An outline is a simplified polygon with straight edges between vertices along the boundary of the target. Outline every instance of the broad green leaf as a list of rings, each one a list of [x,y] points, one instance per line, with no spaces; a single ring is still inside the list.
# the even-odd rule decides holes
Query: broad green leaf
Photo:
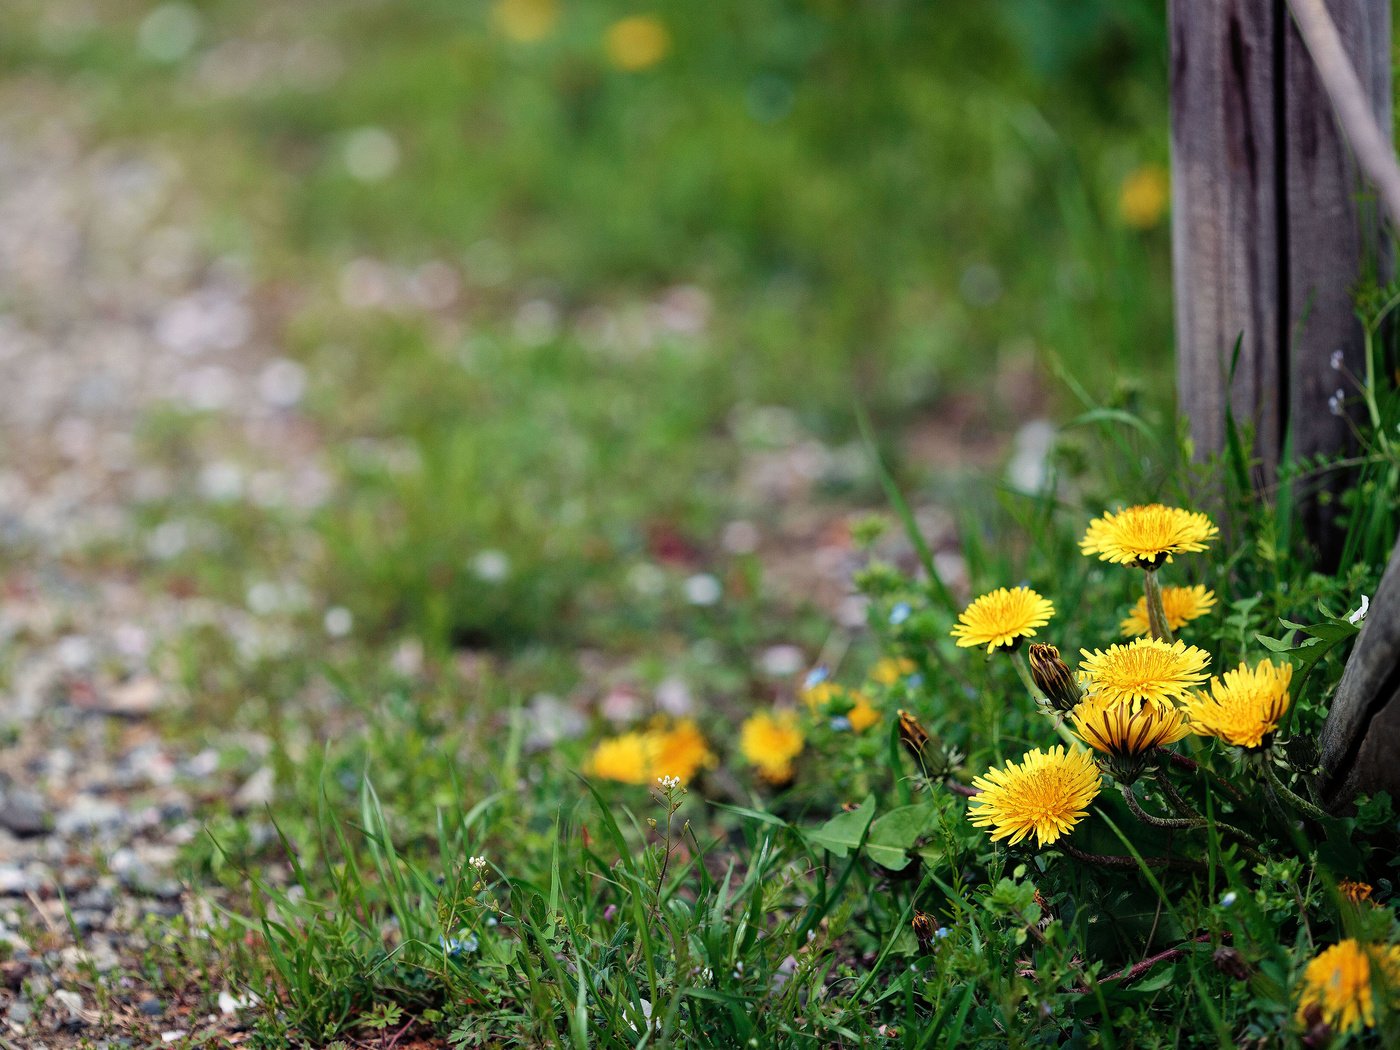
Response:
[[[867,854],[878,864],[894,870],[901,870],[912,860],[908,852],[927,829],[935,813],[934,804],[926,802],[896,808],[873,821],[865,847]]]
[[[826,849],[838,857],[846,857],[849,851],[859,848],[874,817],[875,803],[872,795],[867,797],[855,810],[847,811],[838,814],[819,827],[806,832],[805,837],[811,845]]]

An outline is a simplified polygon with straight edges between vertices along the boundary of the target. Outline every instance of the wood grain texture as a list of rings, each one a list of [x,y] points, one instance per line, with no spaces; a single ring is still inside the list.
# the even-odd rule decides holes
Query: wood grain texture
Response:
[[[1319,740],[1320,764],[1324,777],[1324,795],[1329,806],[1336,809],[1349,803],[1356,794],[1385,790],[1400,799],[1400,541],[1396,546],[1333,699]]]
[[[1227,393],[1237,421],[1253,426],[1261,486],[1272,482],[1287,444],[1295,457],[1344,452],[1351,438],[1347,423],[1328,410],[1328,399],[1340,384],[1330,356],[1339,349],[1355,375],[1361,370],[1361,331],[1353,311],[1353,291],[1362,272],[1390,271],[1377,218],[1310,58],[1282,0],[1174,0],[1170,8],[1173,193],[1173,239],[1180,408],[1188,417],[1198,457],[1220,452],[1225,445]],[[1383,128],[1390,128],[1390,5],[1369,0],[1328,0],[1327,5]],[[1314,539],[1329,547],[1327,511],[1309,492],[1300,492]],[[1238,338],[1241,349],[1232,385],[1229,381],[1231,354]],[[1339,487],[1347,479],[1334,472],[1328,482]]]
[[[1278,400],[1280,356],[1277,349],[1281,320],[1279,256],[1278,143],[1275,132],[1275,44],[1281,0],[1173,0],[1169,9],[1170,36],[1173,250],[1178,378],[1181,410],[1187,414],[1198,455],[1219,452],[1225,445],[1226,390],[1238,420],[1256,425],[1257,449],[1270,470],[1276,466],[1281,442],[1283,409]],[[1243,341],[1233,384],[1228,383],[1232,351],[1237,339]]]
[[[1336,390],[1348,386],[1329,360],[1339,350],[1351,375],[1364,375],[1361,326],[1355,315],[1354,288],[1364,272],[1389,271],[1376,203],[1367,188],[1335,118],[1334,109],[1294,22],[1288,19],[1284,55],[1283,178],[1286,240],[1285,300],[1291,345],[1288,351],[1287,422],[1292,432],[1292,452],[1301,459],[1341,452],[1350,447],[1352,431],[1346,418],[1329,412],[1328,399]],[[1390,90],[1390,5],[1369,0],[1328,0],[1326,6],[1389,145],[1391,121]],[[1332,537],[1332,507],[1313,498],[1302,502],[1309,533],[1326,547]],[[1340,473],[1331,476],[1334,490],[1350,480]]]

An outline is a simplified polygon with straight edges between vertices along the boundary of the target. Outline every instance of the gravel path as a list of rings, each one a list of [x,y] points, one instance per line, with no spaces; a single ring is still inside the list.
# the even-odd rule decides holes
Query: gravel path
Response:
[[[103,559],[92,551],[136,552],[154,563],[199,541],[195,530],[177,518],[143,531],[137,508],[188,497],[214,501],[246,496],[266,503],[313,502],[327,486],[297,406],[304,384],[301,368],[277,355],[258,331],[253,288],[236,261],[211,257],[199,248],[190,198],[172,158],[150,151],[87,147],[75,122],[13,106],[0,123],[0,1045],[38,1047],[179,1045],[195,1030],[222,1031],[237,1042],[237,1001],[231,988],[143,972],[143,954],[154,940],[210,921],[207,907],[180,883],[173,868],[180,847],[203,832],[196,814],[205,803],[256,806],[270,787],[266,774],[223,769],[219,752],[181,750],[158,727],[185,700],[162,644],[193,625],[210,623],[242,643],[258,645],[266,628],[244,610],[144,585],[131,554]],[[209,413],[208,441],[171,462],[143,454],[142,421],[166,406]],[[236,740],[245,754],[266,752],[267,742],[250,733]]]
[[[176,159],[146,144],[96,147],[84,134],[81,114],[11,83],[0,98],[0,521],[0,1047],[231,1045],[243,1040],[238,989],[199,963],[214,918],[208,888],[183,884],[176,863],[212,813],[255,809],[271,798],[270,741],[254,731],[221,734],[218,750],[188,743],[199,734],[170,731],[201,697],[190,695],[174,649],[203,624],[247,654],[285,649],[292,637],[271,610],[300,589],[291,573],[252,587],[238,604],[219,603],[155,570],[208,543],[207,510],[240,504],[273,511],[290,523],[326,498],[331,487],[315,431],[299,408],[308,378],[276,345],[285,304],[251,279],[241,262],[202,247],[200,206]],[[830,449],[804,435],[786,409],[763,409],[762,421],[787,437],[749,452],[735,481],[735,503],[767,513],[761,527],[737,520],[724,530],[724,547],[761,555],[768,585],[798,602],[817,602],[841,626],[858,629],[865,611],[851,591],[850,509],[825,505],[815,493],[821,477],[859,468],[859,448]],[[914,434],[916,457],[932,462],[993,462],[1001,449],[954,411]],[[813,655],[782,644],[753,656],[769,674],[796,675]],[[952,534],[949,515],[928,507],[919,516],[937,546]],[[151,423],[172,411],[201,420],[162,439]],[[912,565],[912,552],[895,537],[888,554]],[[960,583],[962,564],[947,552],[943,570]]]

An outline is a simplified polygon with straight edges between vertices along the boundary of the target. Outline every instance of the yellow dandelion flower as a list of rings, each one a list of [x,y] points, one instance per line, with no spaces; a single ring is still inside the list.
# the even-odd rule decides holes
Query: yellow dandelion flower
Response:
[[[492,11],[494,21],[501,34],[518,43],[535,43],[547,37],[558,22],[560,12],[558,0],[498,0]]]
[[[1302,1023],[1313,1024],[1318,1017],[1335,1031],[1348,1032],[1361,1025],[1369,1028],[1375,1025],[1374,983],[1381,984],[1392,996],[1400,985],[1400,946],[1366,946],[1353,939],[1347,939],[1322,951],[1307,964],[1303,976],[1303,984],[1296,1016]]]
[[[1246,663],[1210,681],[1210,696],[1197,692],[1186,705],[1193,729],[1196,734],[1214,736],[1233,745],[1249,748],[1260,748],[1264,737],[1275,731],[1290,702],[1289,690],[1293,666],[1286,662],[1276,666],[1266,658],[1252,669]]]
[[[585,764],[584,771],[592,776],[630,784],[646,784],[652,780],[656,748],[655,740],[648,734],[633,731],[600,741]]]
[[[683,783],[690,782],[701,769],[713,766],[717,759],[693,720],[685,719],[668,728],[657,727],[649,733],[653,749],[651,779],[664,776],[678,777]]]
[[[879,721],[879,713],[865,694],[828,681],[821,681],[800,689],[799,695],[813,714],[824,713],[847,718],[852,729],[860,732]]]
[[[879,711],[872,705],[867,697],[860,693],[852,694],[855,704],[845,715],[854,731],[861,732],[879,722],[880,718]]]
[[[1107,651],[1081,651],[1080,677],[1090,694],[1110,700],[1123,701],[1142,699],[1162,701],[1186,698],[1191,688],[1206,681],[1209,656],[1202,650],[1179,641],[1170,644],[1159,639],[1141,638],[1128,643],[1111,645]]]
[[[877,662],[871,670],[869,676],[871,681],[881,685],[892,685],[902,679],[914,674],[917,670],[917,666],[913,660],[906,658],[886,658]]]
[[[671,38],[666,26],[657,17],[650,15],[637,15],[618,20],[608,28],[605,39],[605,49],[610,62],[619,69],[630,72],[639,71],[655,65],[664,59],[671,49]]]
[[[1128,758],[1142,755],[1155,748],[1179,741],[1189,734],[1190,729],[1181,710],[1170,703],[1155,700],[1123,701],[1096,695],[1080,703],[1073,711],[1071,717],[1076,734],[1094,749],[1117,758]]]
[[[805,685],[799,689],[799,695],[810,711],[815,714],[821,710],[833,700],[845,695],[845,689],[836,683],[826,680],[822,680],[810,685]]]
[[[1127,175],[1122,182],[1119,193],[1119,214],[1125,224],[1133,228],[1143,230],[1150,229],[1159,223],[1169,204],[1170,188],[1167,171],[1161,165],[1149,164],[1138,168]]]
[[[1348,879],[1341,879],[1336,886],[1341,896],[1354,903],[1360,903],[1371,898],[1374,889],[1369,883]]]
[[[756,768],[763,778],[774,783],[785,783],[793,778],[792,760],[802,751],[804,742],[795,712],[784,710],[775,712],[758,712],[747,719],[741,726],[739,746],[742,756]]]
[[[1216,604],[1216,597],[1213,592],[1202,585],[1190,586],[1163,586],[1161,593],[1168,626],[1173,631],[1178,630],[1187,623],[1208,613]],[[1122,634],[1126,637],[1142,636],[1150,633],[1146,597],[1141,596],[1128,616],[1121,623]]]
[[[1154,570],[1177,553],[1204,551],[1210,540],[1218,534],[1218,529],[1204,514],[1154,504],[1133,507],[1092,520],[1079,546],[1086,556],[1097,554],[1101,560]]]
[[[961,614],[951,633],[959,647],[973,647],[985,645],[988,654],[999,648],[1013,649],[1023,638],[1034,636],[1037,628],[1048,623],[1055,611],[1052,603],[1030,588],[1022,586],[1013,588],[1001,588],[977,598]]]
[[[1008,837],[1014,845],[1034,832],[1040,846],[1051,844],[1068,832],[1086,815],[1088,806],[1099,793],[1101,775],[1089,751],[1069,751],[1058,745],[1048,751],[1032,750],[1019,763],[1012,761],[972,781],[980,793],[973,799],[968,818],[975,826],[990,827],[993,841]]]

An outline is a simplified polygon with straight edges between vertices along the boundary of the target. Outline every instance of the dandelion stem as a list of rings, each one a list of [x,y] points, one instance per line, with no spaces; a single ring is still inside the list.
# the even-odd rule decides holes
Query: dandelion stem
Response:
[[[963,797],[970,798],[975,797],[981,792],[977,789],[963,784],[955,780],[949,778],[944,781],[944,786],[953,793]]]
[[[1165,613],[1161,587],[1156,570],[1145,570],[1144,575],[1144,594],[1149,626],[1149,636],[1172,644],[1174,638]]]
[[[1035,683],[1030,671],[1024,652],[1019,649],[1012,654],[1012,660],[1016,670],[1032,700],[1039,704],[1043,704],[1048,702],[1044,694]]]
[[[1062,839],[1055,844],[1055,848],[1082,862],[1107,867],[1138,869],[1140,864],[1138,859],[1130,856],[1097,854],[1081,851]],[[1156,856],[1146,856],[1141,858],[1141,863],[1151,867],[1165,867],[1169,866],[1188,867],[1202,867],[1201,863],[1183,858],[1175,858]]]
[[[1284,784],[1274,768],[1272,761],[1265,755],[1261,762],[1270,785],[1278,795],[1305,815],[1316,820],[1325,820],[1329,817],[1325,812],[1293,791]]]
[[[1205,822],[1202,818],[1166,818],[1150,814],[1143,809],[1131,786],[1125,783],[1119,783],[1120,792],[1129,808],[1139,820],[1150,826],[1166,829],[1188,829],[1203,826]]]
[[[1184,816],[1201,819],[1202,815],[1179,791],[1162,770],[1158,769],[1154,774],[1154,779],[1171,805]]]
[[[1230,833],[1242,841],[1253,858],[1263,859],[1254,849],[1248,847],[1258,847],[1258,840],[1235,826],[1218,820],[1208,820],[1182,795],[1161,770],[1155,773],[1154,778],[1168,800],[1184,816],[1194,817],[1203,826],[1211,824],[1222,831]]]
[[[1166,755],[1172,764],[1195,773],[1203,773],[1211,779],[1220,788],[1226,792],[1236,801],[1244,801],[1244,796],[1237,788],[1222,777],[1189,757],[1173,751],[1167,751]]]

